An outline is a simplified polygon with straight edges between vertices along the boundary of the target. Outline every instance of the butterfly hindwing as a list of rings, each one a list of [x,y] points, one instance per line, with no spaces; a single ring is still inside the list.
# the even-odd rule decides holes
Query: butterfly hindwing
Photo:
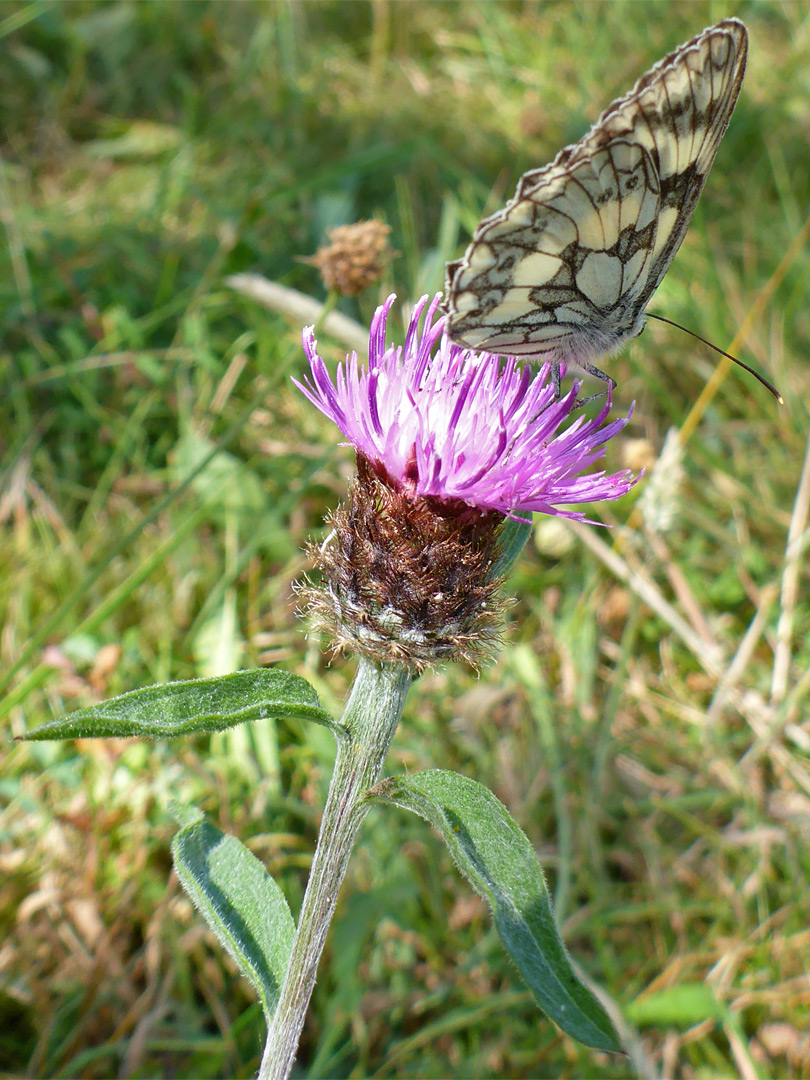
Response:
[[[506,208],[481,221],[463,258],[447,266],[446,297],[449,337],[460,344],[560,363],[574,361],[590,369],[590,361],[613,350],[643,329],[645,307],[680,245],[739,93],[745,66],[747,34],[739,20],[728,19],[707,30],[656,64],[627,95],[610,105],[580,142],[564,148],[548,166],[525,173]]]

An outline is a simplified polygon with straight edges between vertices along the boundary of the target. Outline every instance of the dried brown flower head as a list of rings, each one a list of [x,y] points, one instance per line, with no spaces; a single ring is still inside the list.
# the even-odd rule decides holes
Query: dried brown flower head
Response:
[[[306,260],[319,269],[327,288],[348,296],[356,295],[381,278],[386,264],[394,254],[388,244],[389,226],[377,220],[369,220],[327,229],[330,244],[320,248],[312,259]]]

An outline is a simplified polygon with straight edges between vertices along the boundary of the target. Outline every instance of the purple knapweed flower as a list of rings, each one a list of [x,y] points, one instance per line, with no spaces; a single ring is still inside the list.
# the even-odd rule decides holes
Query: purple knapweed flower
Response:
[[[385,346],[386,319],[396,296],[392,295],[377,309],[370,327],[368,366],[361,365],[355,352],[339,365],[334,382],[317,350],[312,326],[303,331],[303,345],[311,366],[311,379],[293,380],[306,397],[333,421],[356,450],[384,472],[389,481],[411,496],[463,502],[482,511],[495,510],[512,517],[534,511],[588,521],[583,512],[559,509],[568,504],[619,498],[637,481],[628,470],[612,473],[584,471],[603,456],[606,443],[626,425],[630,415],[606,423],[610,410],[610,393],[602,410],[592,420],[581,414],[563,430],[558,430],[576,407],[579,383],[557,401],[548,363],[536,371],[517,360],[458,347],[443,336],[445,318],[436,318],[441,293],[429,305],[421,332],[418,324],[428,298],[423,296],[413,309],[404,346]]]
[[[304,330],[304,344],[312,375],[295,385],[333,422],[356,449],[357,472],[343,503],[329,516],[329,540],[309,551],[321,581],[304,586],[302,596],[315,626],[331,635],[334,649],[350,649],[376,662],[405,664],[417,672],[450,656],[478,665],[498,643],[503,605],[499,572],[505,515],[516,518],[533,510],[585,520],[582,511],[559,509],[569,504],[621,496],[636,482],[629,473],[585,472],[603,455],[606,442],[626,425],[628,417],[607,422],[610,399],[594,419],[571,414],[577,406],[578,383],[558,401],[549,364],[537,372],[516,360],[458,347],[444,336],[445,319],[436,317],[440,299],[423,297],[413,310],[403,347],[385,346],[386,319],[395,298],[391,296],[376,312],[371,324],[368,363],[361,366],[355,352],[338,369],[333,381],[317,352],[313,328]]]

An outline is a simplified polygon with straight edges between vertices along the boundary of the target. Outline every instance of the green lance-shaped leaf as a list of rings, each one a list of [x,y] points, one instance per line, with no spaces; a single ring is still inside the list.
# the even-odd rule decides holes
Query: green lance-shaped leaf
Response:
[[[728,1020],[730,1012],[727,1005],[718,999],[712,987],[704,983],[683,983],[641,997],[627,1004],[623,1010],[626,1020],[639,1027],[650,1026],[675,1027],[685,1029],[709,1019],[722,1023]]]
[[[369,792],[369,798],[405,807],[426,819],[440,832],[459,868],[490,905],[499,936],[530,988],[538,1004],[563,1030],[585,1044],[599,1049],[619,1051],[620,1044],[610,1021],[600,1004],[575,976],[555,923],[542,871],[529,840],[496,797],[480,783],[445,770],[429,770],[383,781]]]
[[[524,521],[508,518],[502,523],[499,539],[500,553],[491,570],[491,577],[509,576],[532,531],[532,524]]]
[[[256,990],[268,1021],[272,1015],[288,964],[295,928],[294,921],[282,892],[261,863],[237,838],[223,833],[197,811],[175,805],[173,813],[183,826],[173,839],[172,852],[175,869],[184,888],[218,939]]]
[[[108,737],[130,737],[169,738],[188,734],[220,731],[244,722],[269,718],[296,718],[315,721],[330,727],[339,735],[342,731],[341,726],[320,708],[316,692],[304,678],[285,671],[272,669],[253,669],[214,678],[173,682],[135,690],[39,726],[26,733],[24,737],[31,740]]]

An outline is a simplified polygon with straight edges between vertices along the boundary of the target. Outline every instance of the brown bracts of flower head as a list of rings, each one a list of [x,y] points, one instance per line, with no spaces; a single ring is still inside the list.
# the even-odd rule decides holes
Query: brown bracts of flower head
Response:
[[[329,518],[332,532],[324,546],[309,551],[324,579],[317,586],[309,582],[302,590],[305,607],[316,627],[330,634],[335,651],[351,650],[378,662],[401,663],[419,672],[445,659],[461,659],[478,666],[496,648],[504,602],[499,596],[500,580],[491,573],[499,552],[499,536],[504,517],[498,512],[477,510],[466,504],[415,497],[400,489],[358,452],[357,475],[346,499]]]

